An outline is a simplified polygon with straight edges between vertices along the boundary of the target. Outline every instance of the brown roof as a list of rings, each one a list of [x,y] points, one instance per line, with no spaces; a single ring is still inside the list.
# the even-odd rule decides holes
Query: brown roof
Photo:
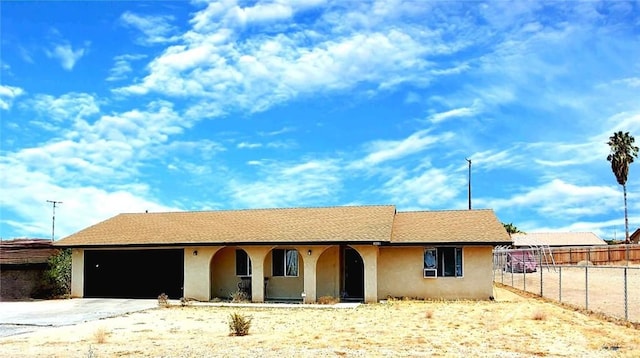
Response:
[[[310,208],[269,209],[187,212],[148,213],[121,214],[76,233],[57,242],[60,246],[82,246],[176,244],[239,243],[299,242],[389,241],[396,207],[389,206],[365,206]]]
[[[447,243],[482,243],[505,244],[511,243],[511,240],[492,210],[452,210],[448,211],[397,212],[391,243],[432,243],[436,244]]]
[[[38,264],[49,262],[48,260],[58,249],[54,248],[50,240],[44,239],[15,239],[13,240],[0,240],[0,264],[7,265]]]
[[[143,246],[164,245],[258,243],[317,243],[340,242],[383,242],[406,243],[429,242],[510,243],[508,236],[491,210],[396,213],[394,205],[378,206],[357,206],[310,208],[263,209],[216,211],[121,214],[80,231],[59,241],[55,245],[70,247],[120,246],[125,245]]]
[[[590,246],[607,245],[607,243],[592,232],[532,232],[530,233],[517,233],[512,235],[514,246],[574,246]]]

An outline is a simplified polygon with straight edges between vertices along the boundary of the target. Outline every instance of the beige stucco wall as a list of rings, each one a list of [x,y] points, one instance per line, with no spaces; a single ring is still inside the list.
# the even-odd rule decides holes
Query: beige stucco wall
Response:
[[[84,249],[72,249],[72,256],[71,289],[71,298],[79,298],[83,297],[84,291]]]
[[[229,299],[232,293],[236,292],[238,289],[238,284],[241,280],[239,276],[236,276],[235,269],[236,268],[235,255],[236,247],[226,247],[217,251],[210,263],[210,269],[211,275],[210,279],[211,285],[211,298]]]
[[[264,269],[265,277],[268,277],[268,281],[266,289],[266,299],[302,299],[301,295],[304,291],[304,259],[299,248],[292,247],[274,247],[277,249],[298,249],[298,276],[294,277],[275,277],[272,273],[272,253],[270,252],[266,257],[264,263]]]
[[[431,278],[423,278],[423,246],[390,248],[370,245],[355,245],[354,247],[363,258],[365,273],[365,302],[375,302],[388,296],[403,297],[462,299],[488,299],[492,294],[492,246],[463,247],[464,278],[447,277]],[[252,261],[253,277],[263,278],[252,283],[253,302],[262,302],[265,298],[261,292],[265,277],[269,277],[266,299],[300,299],[303,291],[307,296],[305,302],[315,302],[317,298],[324,296],[340,297],[341,286],[340,246],[286,247],[247,246],[242,248],[249,254]],[[193,247],[184,248],[184,296],[201,301],[207,301],[215,297],[228,298],[230,293],[237,291],[237,283],[240,279],[235,274],[235,247]],[[298,250],[299,275],[295,277],[272,277],[271,252],[272,248],[294,248]],[[72,297],[82,297],[84,288],[84,249],[72,249],[72,280],[71,293]]]
[[[340,250],[339,246],[332,246],[327,248],[320,256],[317,262],[316,269],[316,292],[317,298],[325,296],[340,297],[340,261],[339,263],[340,256],[339,254]]]
[[[378,273],[379,269],[378,265],[379,247],[371,245],[349,245],[359,253],[363,260],[364,270],[364,301],[367,303],[374,303],[378,301],[378,280],[379,278]]]
[[[400,297],[460,299],[487,299],[493,294],[492,277],[492,246],[474,247],[463,247],[463,278],[449,277],[423,278],[423,263],[424,247],[381,248],[378,260],[378,295],[381,299],[388,297]]]
[[[184,252],[184,297],[202,301],[208,301],[212,298],[210,291],[210,263],[217,251],[221,249],[220,247],[185,247]],[[193,254],[197,251],[197,255]]]

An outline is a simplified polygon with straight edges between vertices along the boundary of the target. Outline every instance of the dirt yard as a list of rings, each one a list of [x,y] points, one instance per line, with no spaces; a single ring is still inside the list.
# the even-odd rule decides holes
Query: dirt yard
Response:
[[[542,289],[543,296],[552,300],[603,313],[618,318],[625,318],[625,271],[627,282],[627,310],[626,314],[629,321],[640,323],[640,266],[634,265],[626,269],[620,266],[613,267],[609,266],[566,266],[551,268],[542,268],[533,273],[511,273],[498,270],[494,273],[494,280],[499,283],[539,295]]]
[[[381,356],[500,357],[552,356],[557,357],[640,357],[640,331],[628,325],[616,324],[535,298],[525,298],[503,288],[495,288],[496,301],[427,301],[391,301],[345,309],[300,307],[294,308],[225,307],[199,306],[158,308],[124,316],[59,328],[44,328],[35,332],[0,339],[0,357],[241,357],[377,357]],[[249,335],[241,337],[229,336],[228,317],[234,311],[254,318]]]

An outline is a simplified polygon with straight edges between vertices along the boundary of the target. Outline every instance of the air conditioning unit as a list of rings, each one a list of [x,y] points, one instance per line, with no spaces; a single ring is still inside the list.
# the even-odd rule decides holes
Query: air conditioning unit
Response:
[[[424,269],[424,278],[436,278],[437,276],[437,269]]]

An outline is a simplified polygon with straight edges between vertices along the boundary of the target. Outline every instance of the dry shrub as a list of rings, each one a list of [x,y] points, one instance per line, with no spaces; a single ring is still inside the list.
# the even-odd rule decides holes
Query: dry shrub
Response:
[[[95,330],[93,334],[93,337],[96,343],[101,344],[105,343],[107,339],[108,332],[107,331],[104,327],[101,327]]]
[[[162,293],[158,296],[157,301],[158,299],[158,305],[161,307],[168,307],[169,305],[169,298],[167,294],[163,293]]]
[[[430,309],[425,312],[425,317],[426,319],[430,319],[433,318],[433,310]]]
[[[230,294],[231,302],[236,303],[241,303],[248,302],[249,300],[248,296],[245,291],[238,290]]]
[[[181,297],[180,299],[180,303],[182,307],[190,306],[192,304],[192,300],[188,298],[184,297]]]
[[[331,296],[323,296],[319,298],[318,298],[317,302],[320,304],[326,305],[335,304],[339,303],[339,299],[335,297]]]
[[[541,310],[538,310],[533,313],[532,319],[535,320],[539,321],[546,320],[547,317],[545,312]]]
[[[229,320],[228,324],[229,324],[230,335],[235,336],[244,336],[249,334],[249,330],[251,326],[252,317],[243,315],[239,313],[235,312],[230,314]]]

